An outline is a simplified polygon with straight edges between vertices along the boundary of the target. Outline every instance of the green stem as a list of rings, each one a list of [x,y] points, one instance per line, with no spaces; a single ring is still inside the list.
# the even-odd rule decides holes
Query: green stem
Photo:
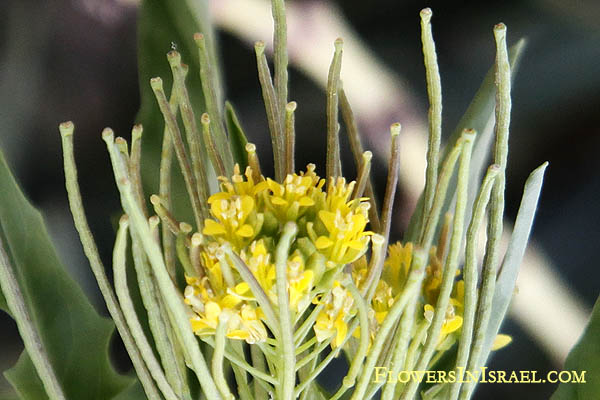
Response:
[[[296,348],[295,353],[297,355],[299,355],[308,350],[315,344],[317,343],[317,340],[316,336],[313,336],[313,337],[301,345]]]
[[[206,147],[208,151],[208,155],[214,169],[218,175],[223,176],[227,176],[227,172],[222,158],[219,154],[215,141],[210,128],[211,126],[211,121],[209,115],[205,112],[201,117],[201,121],[204,140]]]
[[[164,207],[168,210],[172,209],[171,187],[171,183],[173,151],[173,144],[166,125],[163,130],[163,139],[162,143],[159,176],[159,195],[164,203]],[[175,280],[176,274],[176,261],[173,238],[166,223],[161,225],[162,235],[162,244],[165,263],[172,280]],[[169,99],[169,106],[172,113],[176,116],[177,108],[177,90],[172,90]]]
[[[171,111],[170,106],[166,98],[163,87],[163,81],[159,78],[153,78],[151,81],[151,86],[156,98],[172,141],[174,145],[175,150],[185,182],[187,191],[190,199],[198,231],[201,231],[203,227],[203,220],[209,216],[209,212],[206,203],[201,203],[197,187],[197,183],[189,161],[175,115]]]
[[[358,312],[360,331],[360,341],[358,349],[351,364],[348,372],[343,379],[341,387],[330,400],[337,400],[350,388],[354,386],[357,377],[360,371],[368,350],[370,338],[368,314],[368,308],[358,289],[354,284],[350,278],[343,284],[350,292],[352,296]],[[353,335],[352,330],[347,335]]]
[[[286,105],[285,109],[286,113],[285,118],[285,153],[286,175],[295,173],[295,164],[294,166],[295,158],[295,118],[294,113],[297,107],[297,102],[291,102]]]
[[[244,360],[242,359],[242,355],[236,352],[232,352],[226,349],[225,350],[224,357],[228,359],[232,363],[242,368],[255,377],[259,378],[264,381],[269,383],[275,385],[277,384],[277,380],[273,377],[262,371],[254,367]],[[203,337],[202,340],[212,347],[214,348],[215,344],[214,340],[210,337]]]
[[[376,241],[376,236],[372,236],[373,248],[373,253],[377,257],[373,257],[363,291],[367,291],[366,300],[369,304],[374,294],[382,272],[389,239],[391,226],[393,205],[398,181],[400,160],[400,138],[401,124],[395,123],[390,126],[391,140],[391,151],[390,160],[388,166],[388,172],[385,192],[382,210],[381,226],[380,237],[383,241]]]
[[[121,197],[122,206],[130,219],[133,233],[139,238],[149,259],[161,293],[169,310],[172,314],[174,319],[174,327],[188,357],[192,368],[196,374],[204,392],[209,399],[220,399],[221,397],[211,376],[189,321],[188,310],[181,295],[170,278],[163,260],[160,248],[151,233],[148,224],[135,200],[130,182],[123,165],[123,161],[114,146],[113,134],[111,130],[105,130],[102,138],[106,141],[113,166],[114,174]]]
[[[435,47],[430,22],[432,14],[431,9],[425,8],[420,12],[421,22],[421,34],[425,67],[426,71],[427,89],[430,106],[428,114],[429,120],[429,132],[427,156],[426,181],[424,192],[423,204],[423,211],[422,215],[424,219],[431,209],[435,192],[435,188],[437,184],[442,122],[442,99],[441,82]]]
[[[274,88],[265,54],[264,55],[265,46],[263,42],[257,42],[255,45],[255,50],[257,61],[258,73],[262,91],[271,139],[274,161],[275,177],[278,182],[282,182],[284,177],[285,165],[283,158],[285,149],[283,141],[284,133],[282,111],[278,105],[276,93]]]
[[[342,117],[346,130],[348,139],[353,156],[355,160],[356,168],[360,167],[362,158],[364,153],[364,149],[362,145],[355,117],[350,104],[343,88],[340,83],[339,96],[340,106]],[[379,232],[381,230],[377,204],[373,187],[372,176],[369,173],[365,189],[365,196],[369,198],[370,205],[369,212],[369,220],[371,227],[374,232]]]
[[[73,138],[74,126],[72,122],[66,122],[59,125],[62,141],[64,162],[65,181],[71,213],[83,247],[85,255],[88,259],[102,295],[106,303],[109,312],[122,339],[137,374],[147,395],[152,398],[159,396],[156,388],[142,358],[126,323],[121,309],[106,275],[104,266],[100,258],[97,247],[87,221],[77,180],[77,172],[73,149]]]
[[[340,157],[339,134],[338,111],[339,113],[338,100],[338,92],[340,77],[342,54],[343,40],[339,38],[334,41],[335,50],[332,62],[330,66],[327,84],[327,148],[326,171],[326,177],[329,184],[331,178],[335,178],[341,175],[341,162]]]
[[[363,195],[366,187],[369,180],[371,167],[372,152],[366,150],[362,155],[362,157],[357,175],[356,185],[353,193],[351,198],[356,200],[361,199]],[[357,200],[356,205],[360,204]]]
[[[292,322],[289,303],[289,296],[287,290],[288,279],[287,276],[287,265],[291,243],[297,232],[298,228],[293,222],[289,222],[283,227],[283,232],[276,249],[275,263],[276,275],[276,285],[278,302],[280,329],[280,341],[282,352],[283,371],[279,371],[284,375],[280,378],[281,386],[281,400],[293,400],[295,381],[296,383],[296,362]]]
[[[218,323],[215,335],[215,341],[214,352],[212,358],[212,374],[217,387],[225,400],[233,400],[234,398],[229,389],[229,387],[225,378],[223,368],[223,363],[226,341],[226,334],[228,322],[230,317],[227,310],[221,312],[218,318]]]
[[[177,400],[178,398],[170,385],[167,381],[163,371],[155,356],[153,351],[144,333],[136,313],[129,291],[127,282],[126,265],[127,234],[128,226],[128,218],[124,215],[119,222],[119,226],[115,242],[113,254],[113,266],[115,289],[120,304],[126,321],[149,371],[166,400]]]
[[[161,359],[168,381],[175,391],[180,394],[187,392],[187,397],[189,397],[184,376],[186,372],[179,368],[174,345],[169,338],[167,330],[170,329],[170,323],[164,314],[161,314],[160,305],[155,293],[156,289],[147,259],[144,254],[140,243],[132,236],[132,250],[138,285],[143,304],[148,316],[148,321],[155,345]],[[122,303],[121,299],[118,300]]]
[[[423,341],[426,337],[427,333],[431,323],[428,319],[423,319],[419,325],[415,334],[408,349],[406,358],[404,366],[404,370],[410,371],[414,368],[416,361],[416,357],[418,349],[423,343]]]
[[[9,310],[12,316],[15,320],[23,343],[48,396],[52,400],[66,400],[65,396],[44,348],[42,341],[30,316],[21,290],[8,256],[3,245],[1,235],[0,236],[0,287],[5,298]]]
[[[259,304],[266,318],[267,324],[277,339],[280,336],[279,331],[280,333],[279,321],[275,312],[274,306],[262,287],[252,272],[242,259],[236,254],[232,250],[229,246],[223,246],[223,249],[226,254],[232,261],[241,278],[249,285],[253,295]]]
[[[421,249],[417,249],[414,253],[410,274],[403,290],[394,303],[379,329],[372,345],[361,375],[352,397],[351,400],[361,400],[363,399],[373,371],[388,335],[395,326],[398,319],[404,310],[408,302],[415,294],[420,287],[424,275],[427,258],[427,253]]]
[[[178,101],[189,150],[192,163],[192,170],[196,181],[198,194],[201,202],[206,203],[209,195],[209,190],[206,166],[203,162],[206,158],[205,144],[197,126],[196,117],[194,113],[185,83],[186,72],[181,62],[181,57],[179,53],[175,51],[168,52],[167,58],[171,68],[173,79],[173,89],[177,94],[177,101]]]
[[[318,357],[323,351],[331,342],[334,339],[332,338],[329,340],[325,340],[317,345],[313,350],[313,351],[303,358],[299,360],[296,364],[296,369],[299,370],[312,361]]]
[[[253,368],[255,368],[261,371],[266,371],[266,364],[265,359],[263,354],[258,346],[250,345],[250,351],[252,363]],[[256,376],[253,377],[253,382],[254,398],[257,400],[263,398],[267,398],[268,394],[260,384]]]
[[[200,69],[200,75],[204,98],[206,103],[207,112],[212,118],[214,122],[214,129],[216,145],[224,162],[228,177],[232,175],[233,169],[233,156],[230,148],[228,144],[228,139],[223,122],[222,107],[218,98],[218,92],[219,88],[217,80],[217,71],[215,71],[215,63],[211,62],[211,55],[207,47],[206,39],[203,34],[197,33],[193,37],[199,49]]]
[[[294,392],[295,399],[308,387],[312,384],[314,380],[329,364],[339,353],[349,339],[356,328],[357,328],[359,321],[355,320],[350,326],[346,335],[342,342],[325,357],[317,366],[312,369],[310,374],[302,380],[302,381],[296,388]],[[321,348],[320,350],[312,360],[316,360],[324,348]],[[329,340],[324,341],[325,347],[330,344],[333,338]]]
[[[321,303],[316,305],[309,315],[303,322],[300,326],[296,331],[294,335],[294,342],[296,346],[299,346],[309,332],[319,314],[324,307],[324,304]]]
[[[155,292],[155,287],[148,263],[139,243],[132,238],[132,250],[137,279],[143,304],[148,316],[148,322],[155,342],[156,348],[160,356],[167,380],[170,385],[179,396],[190,398],[189,390],[186,383],[185,372],[181,367],[182,361],[178,362],[174,345],[168,337],[169,321],[163,319]],[[142,125],[135,125],[132,130],[132,138],[131,151],[129,159],[129,173],[138,198],[138,202],[145,216],[148,217],[141,175]]]
[[[511,88],[510,67],[506,45],[506,28],[504,24],[497,24],[494,29],[494,33],[496,44],[496,84],[497,88],[496,97],[496,121],[495,130],[496,140],[494,152],[494,162],[499,166],[499,174],[492,190],[490,205],[490,215],[487,233],[488,239],[483,265],[482,276],[482,282],[477,312],[477,319],[475,327],[474,338],[468,365],[468,370],[475,371],[480,365],[480,358],[490,317],[500,255],[500,241],[503,230],[503,223],[505,187],[505,174],[507,159],[511,103],[510,92]],[[460,399],[469,399],[475,387],[474,382],[466,382],[461,389]]]
[[[141,174],[141,164],[142,136],[143,130],[142,125],[135,125],[132,130],[131,134],[132,138],[131,143],[131,150],[129,162],[129,169],[133,184],[135,188],[140,206],[146,217],[149,217],[146,205],[146,200],[143,189]]]
[[[462,148],[458,171],[457,194],[454,223],[452,229],[452,236],[450,240],[450,248],[444,266],[442,280],[433,318],[426,342],[417,365],[417,370],[425,370],[436,348],[441,332],[442,325],[444,321],[456,275],[463,238],[464,221],[468,192],[469,170],[470,165],[471,153],[475,132],[471,130],[465,130],[461,138],[463,139],[465,144]],[[401,398],[404,399],[412,399],[417,389],[419,382],[413,379],[406,388]]]
[[[405,363],[410,339],[415,321],[415,314],[418,301],[416,296],[415,296],[401,320],[396,346],[394,347],[392,360],[390,364],[391,366],[392,376],[398,376],[398,375]],[[382,393],[381,400],[393,400],[395,389],[397,381],[395,378],[386,382],[385,387]]]
[[[454,171],[456,163],[465,143],[462,137],[457,140],[455,145],[450,152],[444,162],[439,177],[432,206],[429,213],[427,215],[424,223],[425,227],[420,242],[421,247],[428,249],[430,248],[436,231],[441,211],[444,204],[449,183]]]
[[[248,384],[247,373],[244,369],[232,363],[231,367],[233,371],[236,383],[237,383],[237,389],[240,399],[241,400],[254,400],[252,393]],[[237,340],[235,341],[230,341],[229,343],[231,347],[237,347],[236,352],[244,354],[243,344],[244,342]]]
[[[275,89],[277,96],[278,106],[280,110],[284,109],[287,103],[288,89],[288,74],[287,70],[288,66],[287,39],[287,25],[284,0],[271,0],[272,13],[274,22],[274,33],[273,37],[274,51],[274,75]]]
[[[464,292],[464,304],[463,321],[457,356],[455,366],[455,370],[459,371],[465,368],[468,360],[472,339],[473,327],[475,319],[475,313],[477,306],[477,282],[478,278],[477,261],[478,236],[480,227],[483,222],[486,210],[490,197],[491,190],[499,172],[496,165],[490,166],[479,191],[474,207],[473,215],[468,229],[466,238],[465,263],[463,268]],[[453,400],[457,399],[461,385],[460,378],[452,384],[449,399]]]

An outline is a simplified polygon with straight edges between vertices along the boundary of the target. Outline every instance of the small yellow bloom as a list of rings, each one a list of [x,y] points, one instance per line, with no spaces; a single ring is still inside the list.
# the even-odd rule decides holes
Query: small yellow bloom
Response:
[[[353,309],[353,300],[350,293],[346,289],[342,288],[339,282],[335,281],[332,291],[320,302],[326,304],[324,308],[319,314],[313,327],[317,340],[321,342],[334,336],[331,346],[335,348],[341,345],[348,333],[347,321],[351,316],[355,314],[355,309]]]
[[[497,334],[494,341],[492,346],[492,350],[495,351],[500,349],[506,346],[512,342],[512,337],[508,335],[504,334]]]
[[[409,242],[403,246],[399,241],[398,243],[390,245],[388,249],[388,257],[385,262],[382,274],[382,279],[389,284],[394,295],[398,294],[402,289],[408,277],[409,272],[412,260],[412,256],[413,244]]]
[[[340,210],[332,211],[321,210],[318,214],[320,220],[327,231],[327,235],[318,236],[310,224],[308,230],[313,239],[316,248],[327,257],[328,261],[338,265],[351,263],[363,255],[368,247],[371,232],[365,230],[368,218],[361,213],[350,212],[344,216]]]
[[[305,173],[287,175],[283,183],[280,184],[268,178],[266,182],[271,195],[266,196],[267,205],[280,222],[295,221],[303,215],[310,207],[315,205],[317,200],[322,192],[322,187],[326,181],[319,178],[314,172],[315,167],[314,164],[309,164]]]
[[[314,274],[312,270],[305,270],[305,266],[304,259],[297,250],[288,261],[288,279],[290,303],[291,309],[298,313],[302,312],[311,304],[310,293],[313,287],[314,279]]]

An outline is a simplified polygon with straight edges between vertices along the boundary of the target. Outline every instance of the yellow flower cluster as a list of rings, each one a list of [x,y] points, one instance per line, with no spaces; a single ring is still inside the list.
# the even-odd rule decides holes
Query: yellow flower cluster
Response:
[[[445,315],[445,318],[441,329],[441,333],[437,348],[440,350],[444,350],[448,348],[458,339],[457,334],[463,323],[464,287],[464,281],[460,280],[455,283]],[[426,269],[426,275],[423,284],[422,292],[425,304],[424,307],[424,317],[431,321],[435,310],[434,306],[439,296],[442,279],[442,264],[437,253],[437,249],[434,245],[430,251],[429,264]],[[460,275],[460,270],[457,270],[456,274]]]
[[[187,286],[184,293],[185,301],[193,311],[191,322],[194,332],[199,335],[214,335],[222,310],[228,310],[227,337],[253,343],[264,341],[269,335],[265,316],[250,286],[241,277],[234,263],[223,249],[227,245],[248,268],[272,304],[277,307],[275,252],[284,225],[291,221],[297,225],[298,232],[289,252],[287,262],[287,285],[291,315],[300,316],[320,294],[330,291],[331,305],[324,306],[324,312],[331,321],[319,315],[314,326],[319,340],[334,335],[337,327],[337,341],[342,341],[346,333],[340,329],[344,317],[349,314],[352,302],[340,298],[345,291],[335,279],[345,265],[361,257],[368,249],[371,232],[366,231],[369,203],[363,198],[351,199],[355,182],[347,183],[342,177],[331,181],[324,190],[326,181],[315,174],[315,165],[309,164],[305,172],[288,175],[282,183],[256,176],[249,166],[242,176],[237,164],[231,179],[221,177],[221,191],[209,197],[211,218],[205,219],[199,259],[199,276],[187,276]]]
[[[402,291],[407,280],[412,260],[413,244],[409,242],[404,245],[399,242],[388,247],[388,256],[384,263],[384,268],[370,305],[371,334],[373,338],[376,331],[386,317],[398,296]],[[442,268],[441,263],[436,254],[436,248],[432,247],[428,264],[421,290],[421,304],[422,316],[431,320],[437,300],[441,283]],[[462,325],[462,319],[464,292],[464,284],[462,280],[455,284],[443,325],[438,350],[451,346],[457,338],[457,334]],[[363,285],[367,275],[367,265],[364,259],[353,264],[353,278],[358,288]]]

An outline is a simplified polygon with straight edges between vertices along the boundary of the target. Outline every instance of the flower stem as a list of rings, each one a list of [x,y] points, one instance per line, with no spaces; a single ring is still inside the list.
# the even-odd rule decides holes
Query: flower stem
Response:
[[[130,181],[126,173],[121,156],[115,149],[112,130],[107,129],[103,133],[103,138],[107,144],[113,167],[115,177],[120,194],[123,208],[129,217],[131,222],[132,232],[139,238],[148,257],[158,284],[159,289],[174,320],[174,327],[196,375],[208,399],[220,399],[221,397],[211,376],[195,336],[191,328],[186,306],[181,295],[177,290],[168,273],[159,247],[152,234],[147,222],[135,200]]]
[[[285,9],[285,0],[271,0],[272,13],[274,22],[274,33],[273,37],[274,51],[274,74],[275,90],[277,97],[278,108],[283,111],[287,103],[288,91],[288,74],[287,70],[288,66],[287,39],[287,25]]]
[[[394,347],[392,360],[390,364],[391,366],[392,376],[398,376],[399,373],[404,365],[406,359],[410,337],[412,334],[413,328],[415,321],[415,314],[417,306],[417,297],[415,296],[409,305],[402,317],[399,327],[397,342],[395,347]],[[387,381],[381,397],[382,400],[393,400],[397,380],[393,379]]]
[[[458,172],[457,192],[457,196],[449,251],[444,266],[442,280],[433,318],[425,345],[417,364],[417,370],[425,370],[437,346],[448,305],[458,266],[460,252],[462,245],[465,213],[468,191],[469,171],[472,148],[475,132],[471,130],[465,130],[461,137],[464,141],[464,145],[462,148]],[[412,399],[419,383],[417,380],[412,380],[406,388],[401,398],[404,400],[408,399]]]
[[[8,256],[3,245],[1,235],[0,236],[0,287],[5,299],[11,314],[15,320],[26,350],[41,380],[45,390],[50,400],[64,400],[66,399],[61,386],[55,374],[41,339],[31,318],[18,282]]]
[[[420,12],[422,33],[421,33],[428,94],[430,106],[428,115],[429,117],[429,134],[427,156],[426,181],[424,192],[422,216],[424,220],[432,207],[435,190],[437,183],[439,163],[439,155],[441,139],[442,117],[442,97],[441,82],[434,41],[432,35],[432,31],[430,21],[432,14],[431,9],[425,8]],[[421,224],[421,229],[424,225],[425,224]]]
[[[212,372],[215,383],[221,394],[225,400],[233,400],[234,398],[229,389],[229,387],[225,378],[223,368],[223,363],[226,341],[226,334],[229,318],[229,314],[228,310],[223,310],[219,315],[217,329],[216,327],[214,352],[212,358]]]
[[[273,84],[266,57],[264,53],[265,47],[264,42],[256,42],[255,49],[259,79],[261,85],[262,91],[271,139],[274,161],[275,177],[278,182],[282,182],[284,177],[285,165],[283,158],[284,152],[284,146],[283,139],[284,135],[283,120],[281,116],[283,111],[279,106],[276,93]]]
[[[253,367],[261,371],[266,371],[266,366],[265,357],[258,346],[250,345],[250,353]],[[261,386],[259,381],[255,375],[253,379],[253,383],[254,399],[268,398],[268,395],[264,388]]]
[[[242,358],[242,354],[238,352],[225,349],[224,357],[228,359],[232,363],[242,368],[254,377],[260,379],[273,385],[277,385],[277,380],[273,377],[251,365]],[[202,338],[202,340],[212,347],[215,347],[216,345],[213,339],[207,336]]]
[[[454,171],[456,163],[465,143],[461,136],[457,141],[455,145],[450,152],[444,161],[439,177],[432,206],[425,220],[423,233],[420,242],[421,247],[428,249],[431,247],[438,223],[441,211],[444,204],[449,183]]]
[[[327,182],[330,182],[330,178],[341,176],[341,166],[339,140],[339,131],[338,114],[339,110],[338,103],[338,90],[339,86],[342,57],[342,50],[343,42],[341,38],[335,39],[335,50],[332,62],[330,66],[327,84],[327,148],[326,171]]]
[[[294,113],[297,107],[297,102],[291,102],[286,105],[285,110],[285,153],[286,175],[295,173],[295,164],[294,166],[295,158],[295,118]]]
[[[359,167],[356,181],[357,183],[351,198],[356,200],[360,199],[363,195],[365,191],[367,185],[369,181],[371,167],[372,153],[371,151],[365,151],[362,155],[361,161]],[[360,204],[357,200],[356,205]]]
[[[200,68],[200,76],[203,92],[203,96],[206,103],[208,113],[214,121],[214,136],[217,148],[224,163],[227,174],[226,176],[230,176],[233,171],[233,156],[230,148],[228,144],[228,140],[224,125],[222,113],[222,106],[218,97],[219,86],[217,80],[218,73],[215,69],[215,64],[211,59],[211,55],[207,46],[207,39],[203,34],[197,33],[193,37],[199,50]]]
[[[151,398],[160,398],[155,386],[127,325],[121,309],[106,275],[104,266],[100,258],[97,247],[87,221],[77,180],[77,172],[73,149],[73,138],[74,126],[72,122],[63,122],[59,127],[61,135],[64,161],[65,181],[69,203],[75,226],[80,238],[85,254],[89,261],[93,273],[97,281],[108,310],[122,339],[136,372],[142,383],[145,393]]]
[[[491,190],[495,182],[499,172],[497,165],[491,165],[484,179],[475,202],[472,218],[468,229],[466,238],[465,261],[463,269],[464,291],[464,304],[463,321],[455,367],[458,371],[465,368],[468,360],[472,339],[473,327],[475,319],[475,313],[477,306],[477,283],[478,277],[476,252],[478,247],[478,236],[480,227],[483,222],[485,216],[485,212],[490,198]],[[453,400],[457,399],[461,385],[460,379],[456,379],[458,380],[452,384],[449,399]]]
[[[363,399],[372,374],[387,337],[390,332],[395,326],[398,319],[404,310],[408,302],[415,294],[421,285],[425,270],[425,265],[427,261],[427,254],[423,249],[418,249],[414,252],[410,275],[403,290],[396,300],[379,329],[371,348],[358,383],[350,400],[361,400]]]
[[[280,334],[279,341],[281,345],[283,368],[281,372],[284,375],[280,378],[281,386],[281,400],[292,400],[294,395],[294,388],[296,380],[296,362],[293,332],[287,287],[288,283],[287,274],[287,264],[291,243],[297,232],[298,229],[295,223],[289,222],[283,227],[283,233],[277,246],[275,259],[276,279],[276,284],[279,314],[280,330]]]
[[[269,328],[273,331],[275,338],[279,337],[280,326],[273,304],[252,272],[249,268],[239,256],[233,252],[229,246],[224,246],[224,250],[228,257],[232,260],[233,264],[243,280],[250,286],[252,293],[261,307],[262,310],[265,315]]]
[[[473,343],[467,369],[474,371],[480,366],[479,358],[481,354],[486,331],[490,317],[500,255],[500,241],[503,230],[504,196],[505,186],[505,172],[507,160],[511,102],[510,93],[511,88],[510,67],[506,45],[506,28],[504,24],[497,24],[494,29],[494,34],[496,42],[496,120],[495,131],[496,139],[494,151],[494,162],[499,166],[499,174],[492,190],[490,205],[490,220],[487,232],[488,240],[483,265],[482,278]],[[469,399],[476,384],[467,381],[461,390],[460,399]]]
[[[208,151],[208,156],[216,173],[221,176],[228,176],[225,167],[222,157],[219,155],[218,150],[211,131],[211,120],[208,113],[204,113],[201,117],[202,130],[203,134],[204,140],[205,145]]]
[[[359,320],[360,332],[360,341],[358,349],[351,364],[347,374],[343,379],[341,387],[330,400],[337,400],[350,388],[354,386],[357,377],[359,373],[368,350],[370,337],[369,329],[368,308],[358,289],[354,284],[350,278],[343,284],[350,292],[357,307]],[[347,335],[352,335],[353,331],[349,331]]]
[[[159,195],[167,211],[172,209],[171,188],[172,162],[173,156],[173,143],[166,126],[163,128],[163,136],[159,174]],[[166,265],[170,276],[174,281],[176,276],[176,261],[173,237],[169,229],[168,224],[161,224],[162,236],[162,247]],[[169,107],[172,113],[176,115],[177,109],[177,91],[172,89],[169,100]]]
[[[115,289],[120,304],[126,321],[134,339],[140,350],[140,353],[149,371],[166,400],[177,400],[178,398],[170,385],[167,381],[163,371],[155,356],[153,351],[144,333],[136,313],[134,305],[130,295],[127,282],[126,265],[128,218],[124,215],[119,222],[119,226],[115,242],[113,254],[113,266]]]
[[[339,97],[341,113],[350,146],[352,152],[355,160],[356,167],[360,168],[364,151],[361,141],[355,117],[344,90],[340,84]],[[367,177],[365,189],[365,196],[369,198],[369,202],[371,206],[369,209],[369,222],[373,231],[378,232],[381,230],[377,204],[370,173]]]
[[[158,78],[152,78],[151,85],[153,90],[172,141],[174,145],[176,154],[179,162],[191,203],[198,231],[201,231],[203,227],[203,219],[208,217],[209,213],[207,206],[200,199],[196,180],[186,152],[179,127],[175,116],[172,112],[164,92],[162,79]]]

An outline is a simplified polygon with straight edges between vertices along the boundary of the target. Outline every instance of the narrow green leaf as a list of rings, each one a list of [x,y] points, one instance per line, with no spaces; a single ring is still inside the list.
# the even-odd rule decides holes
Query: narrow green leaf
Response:
[[[230,102],[225,102],[225,120],[230,142],[232,152],[234,159],[234,163],[238,163],[240,167],[240,171],[243,173],[248,165],[248,159],[245,147],[248,141],[234,109],[233,106]]]
[[[545,170],[548,165],[547,161],[532,172],[526,182],[523,195],[508,248],[503,261],[500,274],[497,279],[492,304],[492,310],[480,359],[480,365],[485,365],[493,343],[508,309],[513,294],[516,281],[528,241],[541,190]]]
[[[584,370],[585,372],[584,378],[586,383],[561,383],[556,391],[550,399],[553,400],[596,399],[600,398],[600,298],[599,296],[593,309],[590,321],[578,342],[573,348],[567,357],[564,368],[565,371],[575,371],[580,377]]]
[[[0,224],[6,247],[24,296],[26,304],[60,383],[68,399],[109,399],[132,384],[133,379],[118,374],[111,366],[108,355],[109,342],[114,329],[112,322],[98,315],[80,288],[65,271],[50,240],[41,215],[26,199],[9,170],[3,156],[0,152],[0,187],[2,191],[0,198]],[[22,399],[40,400],[48,398],[28,354],[24,352],[15,366],[4,374]],[[1,306],[8,312],[5,302]]]

